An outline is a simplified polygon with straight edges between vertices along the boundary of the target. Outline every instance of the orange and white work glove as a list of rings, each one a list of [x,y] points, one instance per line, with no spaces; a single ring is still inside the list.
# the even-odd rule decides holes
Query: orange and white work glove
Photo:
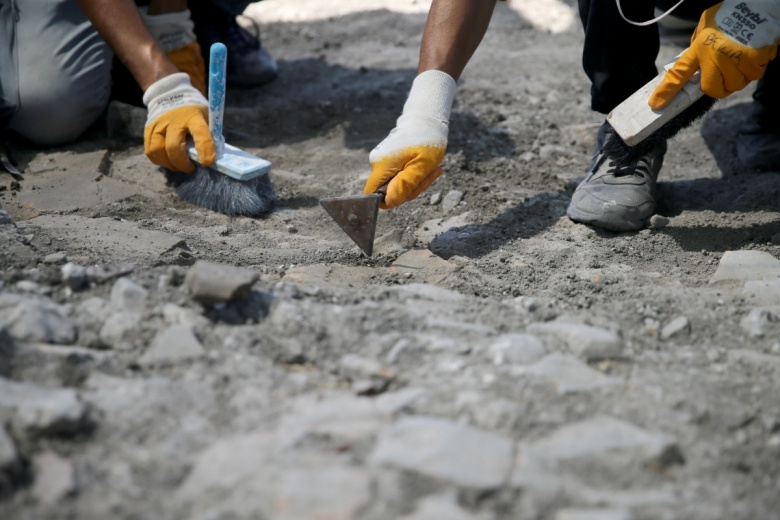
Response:
[[[147,15],[148,7],[139,7],[139,12],[146,27],[159,45],[179,71],[187,73],[190,77],[192,85],[199,90],[202,94],[207,95],[205,77],[205,64],[194,31],[194,24],[191,19],[190,11],[186,9],[181,11],[156,15]]]
[[[430,186],[443,172],[439,166],[446,152],[448,136],[448,124],[456,86],[455,80],[445,72],[430,70],[418,75],[414,81],[402,113],[390,134],[370,153],[369,158],[373,168],[364,190],[366,194],[375,193],[387,183],[385,199],[380,206],[384,209],[391,208],[414,199]]]
[[[760,79],[764,75],[768,63],[776,57],[780,34],[780,0],[727,0],[704,11],[692,37],[690,46],[667,72],[665,77],[647,101],[655,111],[666,106],[685,84],[701,69],[701,90],[712,98],[723,98],[746,87],[751,81]]]
[[[216,159],[215,145],[208,124],[208,103],[205,97],[191,85],[189,75],[180,72],[165,77],[152,84],[144,93],[143,101],[148,110],[147,120],[144,132],[144,146],[147,157],[154,163],[169,169],[193,174],[196,166],[187,155],[187,140],[190,135],[193,139],[200,163],[206,166],[212,165]]]

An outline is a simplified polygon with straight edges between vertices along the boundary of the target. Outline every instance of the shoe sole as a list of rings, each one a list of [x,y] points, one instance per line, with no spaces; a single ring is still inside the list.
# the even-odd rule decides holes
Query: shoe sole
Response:
[[[616,218],[616,215],[593,214],[582,211],[570,205],[567,209],[567,216],[573,221],[601,228],[606,230],[619,232],[628,231],[637,231],[645,228],[652,213],[646,217],[632,220]]]

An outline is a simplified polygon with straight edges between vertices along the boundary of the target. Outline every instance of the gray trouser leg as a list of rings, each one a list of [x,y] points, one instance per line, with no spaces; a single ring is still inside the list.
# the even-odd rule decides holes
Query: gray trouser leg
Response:
[[[79,8],[75,0],[16,0],[19,13],[16,32],[17,38],[19,96],[19,108],[10,121],[10,129],[39,145],[58,145],[77,139],[101,114],[108,102],[111,88],[111,76],[112,52]]]

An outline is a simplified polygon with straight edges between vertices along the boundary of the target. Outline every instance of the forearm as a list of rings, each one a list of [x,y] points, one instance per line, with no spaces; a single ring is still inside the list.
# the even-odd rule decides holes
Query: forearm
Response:
[[[441,70],[457,80],[479,45],[486,32],[497,0],[434,0],[429,13],[422,41],[418,73],[430,70]]]
[[[178,72],[177,68],[173,65],[148,31],[139,14],[133,0],[78,0],[79,6],[116,55],[124,64],[144,91],[153,83],[162,78]]]

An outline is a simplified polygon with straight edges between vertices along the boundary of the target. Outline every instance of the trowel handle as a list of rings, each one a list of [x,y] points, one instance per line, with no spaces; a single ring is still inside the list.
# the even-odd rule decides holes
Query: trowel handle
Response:
[[[209,83],[208,90],[209,112],[209,125],[215,144],[217,156],[220,156],[224,148],[225,141],[223,135],[223,123],[225,99],[226,79],[226,69],[227,49],[224,44],[217,42],[212,45],[210,49]]]
[[[386,195],[387,195],[387,190],[389,182],[383,185],[380,188],[379,187],[375,193],[379,195],[380,197],[379,199],[380,203],[383,203]]]

